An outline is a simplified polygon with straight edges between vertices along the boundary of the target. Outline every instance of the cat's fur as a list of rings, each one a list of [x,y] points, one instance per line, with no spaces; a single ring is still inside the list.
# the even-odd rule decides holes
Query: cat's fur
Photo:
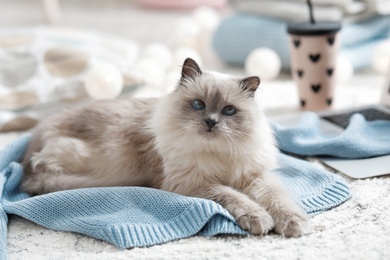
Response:
[[[276,166],[276,149],[273,136],[266,118],[254,98],[254,94],[260,82],[259,77],[240,78],[209,72],[203,72],[193,60],[187,59],[183,66],[181,79],[175,91],[161,99],[133,99],[129,100],[97,101],[81,107],[68,110],[44,120],[35,130],[23,161],[25,168],[25,176],[22,182],[22,189],[32,194],[39,194],[69,189],[104,186],[147,186],[187,195],[210,199],[222,205],[233,215],[240,226],[254,234],[265,234],[274,228],[277,233],[287,236],[301,236],[305,231],[307,217],[284,189],[275,173],[270,173]],[[236,108],[236,114],[229,116],[221,113],[222,109],[230,104]],[[203,101],[206,106],[203,110],[195,110],[192,104],[197,99]]]

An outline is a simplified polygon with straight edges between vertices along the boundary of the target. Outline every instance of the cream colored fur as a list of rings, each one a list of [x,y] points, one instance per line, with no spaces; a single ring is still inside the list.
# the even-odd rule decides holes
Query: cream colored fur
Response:
[[[174,92],[161,99],[107,101],[93,102],[85,106],[63,112],[41,123],[36,129],[24,159],[25,175],[22,185],[23,189],[33,194],[38,194],[67,189],[103,186],[147,186],[191,196],[196,196],[213,200],[225,207],[231,213],[242,228],[256,235],[265,234],[274,228],[276,232],[286,236],[300,236],[305,232],[307,225],[307,217],[291,198],[272,171],[276,166],[276,155],[277,151],[269,124],[262,110],[253,97],[260,81],[257,77],[239,78],[221,74],[201,71],[196,62],[188,58],[183,65],[181,81]],[[193,100],[201,100],[205,105],[205,109],[197,110],[192,106]],[[228,115],[221,112],[227,106],[233,106],[236,110],[236,114]],[[211,120],[215,123],[211,126],[207,122]]]

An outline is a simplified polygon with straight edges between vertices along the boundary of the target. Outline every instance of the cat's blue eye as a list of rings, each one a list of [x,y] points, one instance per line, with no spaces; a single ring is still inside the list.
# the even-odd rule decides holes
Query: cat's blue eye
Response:
[[[236,108],[234,106],[230,105],[227,105],[229,106],[225,106],[222,110],[222,113],[227,116],[231,116],[235,114],[236,112]]]
[[[206,107],[205,103],[201,100],[197,99],[198,100],[194,100],[192,103],[192,107],[196,110],[204,110]]]

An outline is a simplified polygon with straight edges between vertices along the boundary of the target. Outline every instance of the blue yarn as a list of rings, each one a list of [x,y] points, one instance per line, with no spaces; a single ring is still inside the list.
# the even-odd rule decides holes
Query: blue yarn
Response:
[[[50,229],[76,232],[112,243],[120,249],[159,244],[170,241],[195,235],[212,236],[219,234],[227,234],[246,235],[247,233],[239,228],[232,216],[218,204],[210,200],[188,197],[156,189],[137,187],[116,187],[80,189],[63,191],[32,197],[18,189],[23,173],[23,169],[19,162],[30,139],[30,135],[25,135],[0,151],[0,190],[1,194],[0,213],[0,259],[6,259],[7,214],[15,214]],[[325,136],[319,131],[318,118],[314,113],[306,113],[297,127],[283,128],[275,124],[273,126],[280,150],[303,155],[316,155],[327,154],[341,157],[354,158],[366,157],[390,153],[390,123],[382,121],[367,122],[359,115],[353,116],[350,124],[344,133],[338,136]],[[350,191],[344,179],[306,161],[280,153],[278,157],[280,167],[273,173],[279,175],[291,194],[307,213],[312,216],[339,205],[351,197]]]
[[[287,21],[275,18],[258,15],[246,14],[236,14],[223,20],[213,35],[213,48],[222,60],[229,63],[242,65],[251,51],[257,48],[263,47],[272,49],[278,54],[281,60],[282,68],[286,70],[290,69],[289,38],[287,31]],[[378,43],[388,38],[390,34],[390,16],[378,16],[359,23],[344,23],[340,33],[340,38],[341,46],[340,53],[347,57],[355,69],[363,68],[371,65],[372,59],[372,55]]]
[[[288,36],[286,32],[286,24],[283,20],[259,16],[239,14],[227,18],[223,21],[221,23],[214,34],[212,43],[214,49],[220,58],[226,62],[236,64],[244,64],[246,58],[252,50],[261,47],[269,48],[275,51],[280,57],[283,68],[289,68],[290,64],[288,41]]]
[[[385,16],[376,16],[364,21],[356,22],[344,23],[340,34],[342,46],[346,48],[371,42],[371,40],[388,38],[390,35],[390,15]]]

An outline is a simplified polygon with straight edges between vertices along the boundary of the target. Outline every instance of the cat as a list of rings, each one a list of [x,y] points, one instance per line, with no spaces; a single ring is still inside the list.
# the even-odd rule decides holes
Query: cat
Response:
[[[78,188],[110,186],[143,186],[156,188],[184,195],[210,199],[220,204],[230,212],[240,227],[255,235],[263,235],[272,230],[286,237],[297,237],[306,233],[308,225],[308,217],[293,200],[273,171],[277,166],[277,149],[271,128],[264,113],[254,97],[261,80],[256,76],[244,78],[201,70],[198,64],[188,57],[182,66],[181,77],[175,90],[163,98],[94,101],[81,107],[72,108],[44,120],[35,128],[22,163],[26,171],[20,188],[33,195]]]

